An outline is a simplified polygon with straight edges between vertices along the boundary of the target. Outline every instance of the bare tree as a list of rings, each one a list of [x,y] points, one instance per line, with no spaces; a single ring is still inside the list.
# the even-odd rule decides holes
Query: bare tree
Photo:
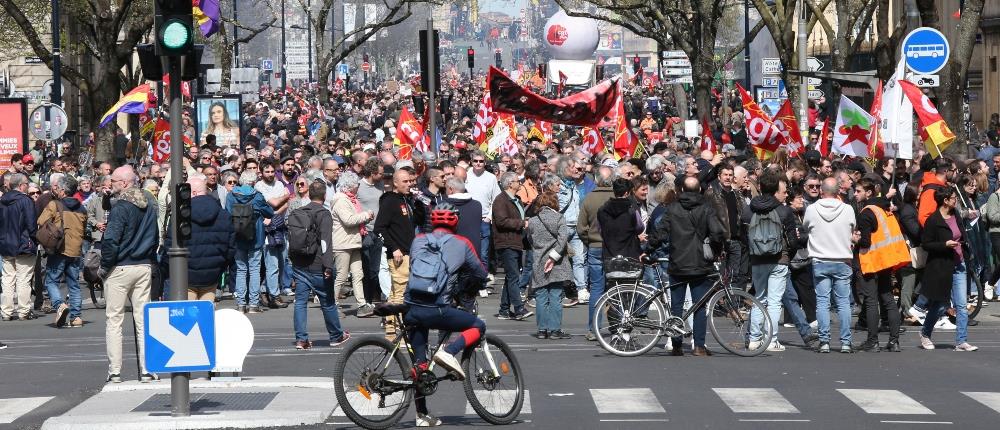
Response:
[[[266,30],[273,27],[278,18],[278,13],[274,10],[273,5],[269,2],[256,1],[253,6],[266,17],[265,22],[255,26],[244,25],[242,20],[235,20],[231,17],[232,5],[233,0],[224,0],[220,5],[220,23],[218,33],[208,41],[218,59],[218,66],[221,70],[220,90],[228,93],[231,81],[231,70],[233,66],[233,47],[237,44],[246,44]],[[227,24],[244,31],[243,35],[234,40],[228,29]]]

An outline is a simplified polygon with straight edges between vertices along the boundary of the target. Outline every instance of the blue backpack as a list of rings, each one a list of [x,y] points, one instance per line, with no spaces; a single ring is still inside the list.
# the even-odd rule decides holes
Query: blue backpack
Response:
[[[408,282],[408,289],[427,295],[438,295],[445,291],[449,277],[448,267],[444,260],[442,247],[446,239],[433,234],[426,234],[426,243],[411,250],[410,261],[410,274]]]

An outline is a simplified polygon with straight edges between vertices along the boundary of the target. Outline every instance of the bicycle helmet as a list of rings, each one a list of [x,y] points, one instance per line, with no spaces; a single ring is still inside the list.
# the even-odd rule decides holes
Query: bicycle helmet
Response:
[[[432,210],[430,214],[430,223],[432,227],[444,227],[453,230],[455,229],[459,221],[458,210],[455,206],[447,202],[439,202]]]

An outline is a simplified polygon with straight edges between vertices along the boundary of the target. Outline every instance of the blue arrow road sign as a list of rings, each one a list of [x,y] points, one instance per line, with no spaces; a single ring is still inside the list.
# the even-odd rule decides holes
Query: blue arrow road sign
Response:
[[[941,70],[947,62],[950,49],[948,41],[940,31],[927,27],[922,27],[912,31],[904,38],[901,52],[908,68],[916,74],[934,74]]]
[[[208,371],[215,367],[215,325],[213,303],[209,301],[169,301],[167,302],[150,302],[144,306],[145,335],[145,363],[148,371],[165,373],[174,372]]]
[[[271,59],[263,59],[262,62],[262,66],[261,68],[266,71],[273,71],[273,60]]]
[[[337,75],[340,76],[347,76],[349,72],[349,68],[348,64],[344,63],[339,63],[337,66]]]

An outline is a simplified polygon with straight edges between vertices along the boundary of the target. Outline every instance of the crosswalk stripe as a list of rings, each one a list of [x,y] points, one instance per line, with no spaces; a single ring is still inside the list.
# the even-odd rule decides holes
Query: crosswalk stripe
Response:
[[[770,388],[713,388],[713,390],[727,405],[735,413],[799,413],[799,410],[774,389]]]
[[[589,389],[593,401],[599,413],[603,414],[612,413],[664,413],[665,411],[660,404],[652,390],[648,388],[633,388],[629,389]]]
[[[513,401],[514,390],[495,390],[491,391],[483,390],[474,390],[475,393],[481,404],[485,406],[487,410],[491,410],[489,403],[491,397],[500,396],[503,400],[503,413],[510,409],[508,405]],[[524,399],[521,410],[519,415],[531,414],[531,406],[529,390],[524,390]],[[467,400],[465,411],[466,416],[476,414],[471,405]]]
[[[961,393],[977,401],[999,413],[1000,413],[1000,393],[992,392],[963,392]]]
[[[897,390],[853,389],[838,389],[838,391],[865,411],[870,414],[918,415],[934,415],[935,413],[912,398]]]
[[[8,424],[38,407],[44,404],[54,397],[39,397],[17,398],[0,399],[0,424]]]

